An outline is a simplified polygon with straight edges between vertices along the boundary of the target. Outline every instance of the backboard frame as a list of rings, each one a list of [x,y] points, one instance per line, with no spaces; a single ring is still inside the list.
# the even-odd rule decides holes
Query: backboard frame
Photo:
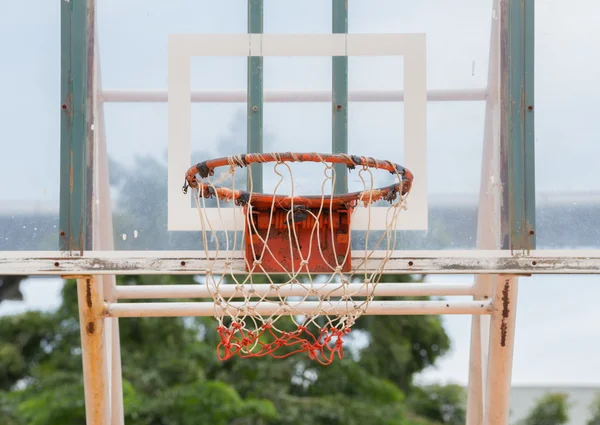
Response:
[[[473,301],[469,309],[459,308],[464,314],[473,314],[468,411],[467,423],[471,425],[507,423],[515,318],[517,276],[539,273],[558,274],[567,273],[600,274],[600,250],[535,250],[534,113],[533,88],[534,0],[495,0],[491,18],[498,31],[492,31],[490,57],[490,79],[500,78],[500,93],[474,91],[460,96],[484,96],[488,103],[485,134],[500,127],[499,138],[487,142],[500,144],[500,158],[491,155],[482,167],[499,168],[489,175],[498,175],[498,181],[482,180],[477,251],[394,251],[386,273],[434,274],[438,273],[477,274],[472,290]],[[56,252],[4,252],[0,262],[0,274],[55,275],[78,279],[78,288],[87,417],[89,423],[106,423],[109,414],[116,423],[122,423],[122,396],[118,326],[117,317],[126,317],[125,310],[131,307],[117,302],[114,274],[201,274],[206,272],[206,253],[193,251],[113,251],[111,240],[95,241],[99,225],[105,225],[94,207],[97,173],[105,147],[99,146],[103,131],[97,91],[100,86],[95,21],[95,0],[61,2],[61,96],[62,100],[61,137],[60,247]],[[336,93],[324,101],[348,105],[347,63],[337,57],[333,69]],[[263,102],[261,63],[259,56],[249,59],[248,81],[258,90],[248,93],[247,103],[249,116],[255,101]],[[249,0],[249,33],[260,33],[262,28],[262,0]],[[337,121],[332,149],[342,148],[348,140],[344,130],[348,115],[342,113],[333,115]],[[332,0],[334,7],[334,28],[347,30],[347,0]],[[447,314],[453,305],[450,300],[444,309],[437,305],[419,310],[421,314]],[[248,132],[253,137],[262,133],[262,118],[253,118]],[[243,270],[240,252],[230,252],[233,266]],[[480,305],[482,317],[473,311],[475,300],[493,299]],[[145,93],[146,98],[167,100],[165,94]],[[249,140],[249,146],[263,146],[260,137]],[[438,98],[459,96],[443,92],[434,94]],[[195,306],[177,310],[179,315],[193,311]],[[411,314],[399,306],[393,314]],[[498,223],[499,234],[488,231]],[[502,190],[488,191],[498,183]]]
[[[495,81],[489,80],[485,98],[493,112],[486,116],[486,133],[489,126],[500,125],[500,159],[492,155],[490,162],[499,161],[498,177],[503,186],[500,205],[494,205],[488,218],[500,221],[500,238],[477,249],[505,249],[513,251],[528,251],[535,248],[535,207],[533,107],[533,18],[525,19],[533,13],[530,4],[516,7],[506,0],[502,0],[492,12],[492,32],[490,54],[490,70],[497,68],[496,76],[491,70],[488,78],[499,78],[500,93],[494,93]],[[93,152],[103,149],[97,134],[104,131],[97,117],[105,99],[97,93],[99,73],[93,1],[89,7],[79,4],[63,8],[65,13],[61,48],[63,53],[62,76],[63,116],[61,126],[60,250],[80,255],[93,246],[93,205],[94,193],[93,177],[99,166],[94,160]],[[189,53],[220,55],[243,54],[249,57],[248,86],[260,91],[258,98],[248,90],[247,102],[249,123],[257,120],[252,109],[262,110],[264,95],[262,88],[262,73],[257,74],[260,61],[253,60],[265,54],[286,55],[300,54],[332,56],[332,61],[352,54],[367,55],[401,54],[407,51],[401,47],[404,41],[417,35],[354,34],[282,35],[251,33],[222,35],[174,35],[172,40],[183,37],[188,42]],[[169,227],[174,230],[181,226],[175,211],[186,202],[171,181],[181,179],[170,166]],[[335,81],[344,80],[340,73],[345,74],[345,83],[338,84],[331,96],[332,106],[343,99],[342,110],[346,110],[349,96],[347,88],[347,63],[335,63],[332,76]],[[262,14],[261,2],[250,1],[249,5],[250,23],[260,30],[262,23],[254,14]],[[427,173],[418,173],[420,164],[407,165],[416,172],[415,189],[408,202],[419,196],[419,184],[426,185]],[[248,146],[261,146],[262,129],[248,128]],[[422,216],[428,200],[424,197],[413,204],[407,213]],[[347,143],[347,135],[334,133],[332,151]],[[498,28],[499,10],[507,15],[502,26]],[[414,218],[408,222],[409,228],[423,228]],[[85,99],[85,108],[77,110],[78,100]],[[200,48],[200,43],[211,39],[215,42]],[[186,208],[190,216],[187,225],[191,225],[193,209]],[[72,30],[69,23],[72,15],[76,23]],[[417,97],[430,97],[431,93],[419,93]],[[169,131],[178,132],[177,125],[171,125]],[[223,46],[226,41],[230,42],[228,52]],[[123,251],[121,257],[126,258],[131,254]],[[491,183],[482,181],[482,189]],[[375,43],[365,43],[371,37]],[[334,122],[341,119],[334,114]],[[176,143],[171,136],[168,143]],[[336,14],[338,24],[342,18]],[[481,202],[491,202],[481,197]],[[342,114],[347,123],[347,114]],[[195,37],[196,43],[189,44]]]
[[[58,251],[52,252],[43,251],[39,252],[9,252],[0,259],[0,274],[7,275],[116,275],[187,274],[205,274],[211,263],[217,260],[213,270],[231,270],[241,274],[245,274],[245,265],[242,251],[232,251],[225,257],[217,257],[214,252],[196,251],[128,251],[125,259],[122,251],[87,251],[80,255]],[[508,250],[454,251],[393,251],[383,273],[392,274],[473,274],[479,275],[506,274],[527,276],[533,274],[600,274],[600,252],[596,250],[533,250],[529,252],[512,252]],[[376,252],[371,255],[372,264],[367,263],[367,272],[377,270],[377,266],[386,254]],[[364,251],[352,251],[352,260],[358,262],[364,258]]]
[[[250,57],[287,56],[316,56],[337,57],[360,56],[402,56],[404,60],[404,88],[403,94],[404,110],[404,165],[420,178],[416,179],[409,198],[410,208],[399,216],[397,230],[426,230],[428,221],[427,188],[427,134],[426,111],[427,107],[426,76],[426,34],[171,34],[169,38],[169,71],[168,94],[169,127],[168,184],[168,231],[192,230],[201,231],[197,210],[191,206],[190,198],[181,196],[182,169],[187,169],[192,163],[199,162],[197,158],[191,158],[191,95],[190,58],[194,56],[245,56]],[[206,220],[219,224],[218,231],[230,231],[236,229],[235,223],[243,222],[241,211],[236,208],[219,209],[215,208],[205,208]],[[383,230],[385,226],[386,208],[373,206],[370,212],[372,230]],[[352,230],[367,230],[367,210],[358,208],[353,215]],[[249,122],[263,105],[251,105]],[[261,192],[262,180],[253,183],[255,192]],[[337,173],[344,172],[338,179],[345,181],[347,170],[337,168]],[[347,185],[337,186],[338,190],[347,191]],[[252,146],[252,134],[249,134],[248,146]],[[341,105],[340,109],[348,109]]]

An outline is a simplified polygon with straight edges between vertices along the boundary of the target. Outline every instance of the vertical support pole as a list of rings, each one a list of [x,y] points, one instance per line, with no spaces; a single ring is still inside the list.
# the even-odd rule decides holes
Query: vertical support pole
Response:
[[[100,96],[95,96],[94,113],[96,120],[94,136],[93,175],[94,183],[93,190],[94,236],[92,245],[94,250],[114,250],[114,243],[111,199],[104,113],[104,103]],[[108,383],[110,391],[110,425],[124,425],[124,419],[122,377],[119,322],[119,318],[105,318],[106,331],[105,335],[106,345],[107,367],[110,372],[108,376]],[[112,303],[117,301],[115,292],[116,282],[116,275],[103,275],[96,278],[102,285],[104,301]],[[96,43],[94,51],[95,61],[95,93],[100,93],[102,89],[100,58],[99,47]]]
[[[495,281],[492,302],[493,307],[490,326],[489,355],[485,411],[485,425],[508,425],[510,405],[510,394],[514,345],[518,278],[513,276],[499,275]]]
[[[485,342],[482,330],[486,328],[478,315],[472,315],[470,347],[469,372],[467,398],[467,412],[466,425],[482,425],[484,413],[484,382],[483,378],[487,363],[487,356],[484,355],[483,350]]]
[[[500,28],[498,14],[500,0],[494,0],[492,5],[491,22],[486,108],[482,156],[482,163],[478,214],[477,249],[501,249],[502,243],[503,226],[501,211],[503,182],[501,179],[502,167],[507,165],[501,161],[500,150],[500,119],[501,115],[499,67],[500,45]],[[482,425],[484,420],[489,342],[490,316],[472,315],[469,373],[467,400],[467,425]],[[475,280],[475,294],[474,299],[479,300],[491,298],[496,275],[476,275]]]
[[[508,202],[508,226],[510,233],[510,249],[528,251],[535,248],[535,199],[534,116],[534,0],[502,0],[500,13],[501,19],[501,53],[502,63],[501,67],[502,107],[503,112],[502,123],[502,137],[503,147],[508,163],[508,188],[507,192]]]
[[[90,247],[92,234],[88,229],[92,222],[88,186],[91,182],[88,152],[92,145],[93,101],[94,93],[93,88],[94,0],[85,1],[61,2],[61,106],[60,207],[60,229],[59,246],[61,250],[82,252]]]
[[[258,153],[263,152],[263,56],[248,56],[247,108],[248,123],[247,128],[247,151],[250,153]],[[263,34],[263,0],[248,0],[248,33],[253,34]],[[252,190],[258,192],[263,191],[263,169],[261,164],[256,164],[248,168],[252,178]]]
[[[93,277],[78,277],[77,285],[82,351],[83,373],[85,397],[86,419],[87,425],[109,425],[109,389],[107,381],[108,376],[106,351],[105,346],[105,329],[104,325],[105,305],[103,298],[102,285]]]
[[[525,108],[523,136],[524,140],[524,163],[525,170],[524,177],[525,207],[523,232],[524,246],[528,249],[536,249],[536,239],[535,235],[536,223],[535,190],[535,131],[534,127],[535,113],[534,92],[535,80],[534,76],[535,60],[534,54],[535,42],[535,0],[526,0],[520,4],[523,8],[524,20],[523,37],[524,35],[524,68],[523,72],[524,86],[524,97],[523,101]]]
[[[332,62],[332,153],[348,153],[348,56],[333,56]],[[348,33],[348,0],[332,0],[332,32],[344,34]],[[334,167],[336,178],[335,186],[333,188],[334,193],[343,193],[348,191],[348,169],[342,164],[335,164]]]

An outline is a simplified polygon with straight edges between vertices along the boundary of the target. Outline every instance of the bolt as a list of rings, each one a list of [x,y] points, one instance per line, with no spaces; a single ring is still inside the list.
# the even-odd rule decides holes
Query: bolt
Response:
[[[342,110],[342,105],[337,105],[336,109],[339,111]]]
[[[534,110],[533,109],[533,106],[531,105],[529,105],[527,109],[530,111]]]
[[[255,112],[259,111],[258,110],[258,105],[257,107],[256,105],[252,107],[252,110]]]

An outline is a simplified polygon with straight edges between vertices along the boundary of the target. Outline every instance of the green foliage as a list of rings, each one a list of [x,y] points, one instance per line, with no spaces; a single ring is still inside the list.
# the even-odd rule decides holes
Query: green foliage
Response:
[[[591,414],[590,418],[587,422],[587,425],[600,425],[600,393],[597,393],[590,407],[590,410]]]
[[[81,374],[72,372],[66,373],[53,369],[52,373],[34,374],[32,383],[24,390],[15,392],[15,399],[19,401],[18,410],[25,423],[32,425],[58,425],[68,423],[85,423],[84,401],[82,397],[83,391],[83,386]]]
[[[332,394],[322,397],[283,397],[277,401],[281,408],[280,412],[281,418],[280,425],[289,425],[322,424],[333,425],[362,425],[366,424],[397,425],[405,424],[404,405],[400,403],[374,403],[369,401],[345,396],[341,394]]]
[[[23,300],[23,296],[20,290],[20,285],[21,281],[26,277],[23,276],[0,276],[0,304],[4,300],[21,301]]]
[[[19,349],[15,344],[5,343],[0,343],[0,388],[5,389],[9,389],[11,383],[16,381],[21,376],[25,373],[26,365],[25,361]]]
[[[466,421],[466,394],[463,387],[456,385],[448,385],[444,386],[438,385],[432,385],[428,386],[414,388],[409,399],[409,406],[414,413],[423,417],[426,417],[442,424],[455,425],[463,425]]]
[[[375,320],[369,316],[359,319],[356,327],[368,345],[361,349],[348,348],[346,357],[325,368],[302,355],[276,360],[260,358],[219,362],[214,351],[218,339],[213,318],[128,318],[120,321],[124,403],[127,424],[159,425],[209,423],[234,425],[287,424],[408,424],[423,425],[441,421],[439,414],[447,403],[463,403],[440,389],[439,407],[432,400],[426,409],[414,402],[419,394],[426,394],[428,390],[412,387],[412,376],[434,362],[450,345],[440,321],[422,317],[392,317]],[[67,281],[63,289],[63,303],[57,311],[50,313],[30,312],[16,316],[0,317],[0,396],[0,412],[7,425],[83,423],[85,418],[76,291],[75,282]],[[192,276],[119,276],[119,284],[193,284]],[[397,347],[408,347],[401,356],[377,358],[371,351],[387,356]]]
[[[126,422],[136,424],[160,424],[195,425],[201,423],[208,423],[218,425],[223,425],[231,423],[238,418],[243,418],[249,423],[268,423],[278,418],[278,414],[273,405],[270,401],[253,399],[243,400],[233,388],[225,383],[212,381],[196,381],[188,384],[174,386],[161,393],[159,397],[148,399],[144,397],[134,397],[125,408],[127,412]]]
[[[362,316],[353,329],[364,332],[369,336],[369,347],[361,351],[358,360],[359,364],[374,375],[388,379],[405,391],[411,387],[413,375],[434,364],[437,359],[448,351],[450,347],[450,340],[443,328],[442,322],[439,316]],[[414,282],[414,278],[394,275],[383,275],[380,285],[389,282],[397,282],[403,279]],[[427,299],[425,297],[411,299]]]
[[[523,421],[523,425],[562,425],[567,423],[569,418],[568,414],[569,412],[568,395],[561,393],[548,393],[539,399],[536,404],[531,410],[528,415]]]

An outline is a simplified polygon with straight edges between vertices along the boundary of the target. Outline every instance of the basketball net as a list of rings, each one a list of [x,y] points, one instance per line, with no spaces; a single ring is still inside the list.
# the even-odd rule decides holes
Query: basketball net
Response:
[[[217,179],[211,178],[213,170],[190,184],[198,211],[204,248],[208,263],[205,283],[213,298],[220,339],[216,353],[222,361],[237,356],[244,358],[267,356],[282,358],[305,351],[310,358],[324,365],[330,364],[336,356],[342,359],[344,338],[360,316],[367,311],[386,265],[396,246],[398,216],[405,207],[408,191],[392,189],[406,187],[406,175],[395,171],[395,184],[382,189],[375,189],[372,168],[379,168],[376,159],[350,156],[358,171],[362,191],[354,193],[350,201],[336,202],[336,195],[326,194],[326,187],[335,187],[335,167],[320,154],[309,154],[312,161],[322,163],[324,170],[320,195],[304,198],[295,194],[293,173],[288,160],[305,160],[297,157],[283,159],[275,154],[274,161],[260,159],[253,162],[274,162],[273,171],[279,178],[271,195],[254,193],[250,165],[242,155],[227,158],[228,170]],[[354,214],[362,208],[366,209],[366,227],[364,243],[355,241],[352,252],[349,222]],[[373,203],[387,199],[384,228],[381,234],[371,231]],[[236,168],[248,166],[248,191],[241,191],[235,188]],[[224,227],[224,207],[237,209],[233,215],[233,231],[216,233]],[[277,191],[285,181],[284,175],[289,175],[292,194],[288,196],[277,195]],[[230,284],[235,285],[235,295],[223,296],[220,288]],[[239,271],[239,250],[244,252],[245,274]],[[256,293],[256,283],[267,283],[269,292]],[[231,189],[220,186],[225,181],[229,181]],[[344,214],[349,215],[344,228]],[[287,295],[293,287],[295,296]]]

